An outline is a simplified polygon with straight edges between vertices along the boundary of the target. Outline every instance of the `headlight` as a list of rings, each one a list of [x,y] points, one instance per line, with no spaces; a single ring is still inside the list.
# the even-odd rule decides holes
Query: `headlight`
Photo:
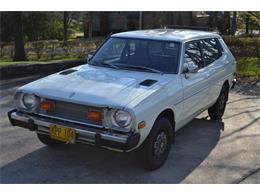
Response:
[[[128,112],[122,110],[118,110],[114,113],[114,117],[113,115],[116,124],[120,127],[126,127],[130,125],[132,121],[132,117],[131,116]]]
[[[30,110],[37,108],[37,107],[39,103],[39,98],[34,95],[30,94],[24,94],[23,99],[23,103],[26,108]]]

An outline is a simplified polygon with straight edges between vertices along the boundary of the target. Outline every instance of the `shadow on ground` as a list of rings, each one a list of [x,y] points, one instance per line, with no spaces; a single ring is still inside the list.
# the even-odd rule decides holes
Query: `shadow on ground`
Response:
[[[176,133],[176,142],[173,146],[166,164],[160,169],[152,172],[142,169],[138,164],[135,157],[135,153],[125,154],[117,153],[99,149],[83,145],[68,145],[62,148],[54,149],[44,146],[2,167],[1,168],[1,183],[179,183],[195,169],[209,154],[216,145],[219,140],[221,131],[224,129],[224,122],[212,121],[204,119],[196,119]]]

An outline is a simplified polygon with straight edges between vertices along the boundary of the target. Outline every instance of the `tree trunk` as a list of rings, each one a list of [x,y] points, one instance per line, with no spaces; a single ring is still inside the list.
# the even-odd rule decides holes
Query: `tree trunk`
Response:
[[[64,11],[63,16],[63,37],[64,35],[63,40],[63,45],[66,46],[67,45],[68,35],[68,12]]]
[[[86,12],[84,15],[83,24],[84,38],[87,38],[88,34],[88,15]]]
[[[224,11],[224,25],[223,34],[230,34],[230,12],[226,11],[225,13]]]
[[[26,57],[24,47],[23,27],[22,20],[22,12],[16,12],[12,14],[14,14],[15,28],[15,48],[14,61],[25,61],[26,59]]]
[[[92,17],[92,12],[89,12],[89,22],[88,27],[89,25],[88,35],[89,39],[92,39],[93,33],[93,28],[92,19],[93,15]]]
[[[215,12],[211,12],[209,18],[209,27],[214,28],[218,28],[218,12],[214,11]]]
[[[235,11],[233,12],[232,23],[232,31],[231,33],[234,37],[237,29],[237,12]]]
[[[190,16],[190,26],[196,26],[197,24],[196,16],[196,12],[195,11],[191,11],[189,12]]]
[[[84,24],[84,38],[87,38],[92,39],[93,33],[93,23],[92,25],[93,19],[93,12],[86,12],[84,19],[83,26]]]
[[[249,14],[247,14],[246,17],[246,23],[245,21],[246,29],[246,34],[249,34]]]
[[[178,25],[183,26],[183,23],[182,12],[179,11],[178,14]]]
[[[139,29],[140,31],[143,27],[143,12],[141,11],[139,11]]]
[[[105,36],[105,35],[109,34],[109,21],[108,12],[104,11],[105,12],[99,12],[100,18],[100,34],[101,36]]]

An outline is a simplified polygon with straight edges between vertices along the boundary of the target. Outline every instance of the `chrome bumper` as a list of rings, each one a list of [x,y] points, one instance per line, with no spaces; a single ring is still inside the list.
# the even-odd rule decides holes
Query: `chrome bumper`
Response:
[[[232,81],[232,84],[231,89],[234,89],[237,82],[236,78],[235,77]]]
[[[28,114],[20,112],[16,110],[11,110],[13,111],[8,112],[8,115],[10,122],[13,126],[18,126],[29,129],[29,130],[34,131],[38,133],[47,134],[49,135],[49,126],[52,124],[61,125],[61,126],[74,128],[76,132],[76,138],[75,143],[81,143],[88,144],[104,148],[120,151],[127,151],[132,149],[138,144],[140,137],[139,133],[132,134],[134,133],[125,134],[115,133],[108,130],[100,128],[92,127],[85,125],[72,123],[64,120],[59,120],[51,118]]]

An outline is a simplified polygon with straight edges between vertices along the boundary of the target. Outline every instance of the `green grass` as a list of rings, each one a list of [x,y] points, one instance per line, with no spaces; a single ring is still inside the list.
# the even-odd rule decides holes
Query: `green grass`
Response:
[[[260,78],[260,58],[256,57],[245,57],[243,58],[238,58],[237,61],[237,73],[238,77],[249,77]]]
[[[13,62],[15,61],[10,61],[0,60],[0,66],[3,66],[17,64],[30,64],[37,63],[37,61],[17,61]]]

